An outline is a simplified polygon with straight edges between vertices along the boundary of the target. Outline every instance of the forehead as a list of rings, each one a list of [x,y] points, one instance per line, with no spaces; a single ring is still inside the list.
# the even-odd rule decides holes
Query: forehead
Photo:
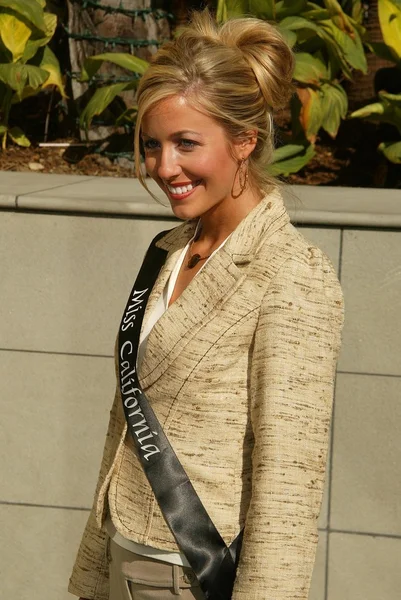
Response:
[[[190,100],[181,96],[173,96],[160,101],[149,109],[142,118],[142,131],[149,135],[156,135],[156,133],[170,135],[178,131],[189,131],[203,136],[218,135],[225,137],[223,128],[211,117],[202,112],[193,105]]]

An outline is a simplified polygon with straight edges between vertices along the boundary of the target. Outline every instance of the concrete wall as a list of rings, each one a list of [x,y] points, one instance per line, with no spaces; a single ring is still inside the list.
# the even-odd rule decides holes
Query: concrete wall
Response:
[[[1,489],[0,493],[1,565],[0,596],[22,600],[68,600],[67,581],[92,499],[115,383],[112,353],[121,313],[148,242],[158,231],[176,225],[166,216],[158,217],[60,213],[21,210],[11,204],[0,213],[0,375],[2,418],[0,424]],[[345,225],[324,225],[324,215],[319,223],[298,225],[303,234],[326,252],[337,269],[345,293],[346,313],[342,350],[338,366],[330,453],[322,512],[319,521],[319,543],[310,600],[397,600],[401,587],[401,445],[398,438],[401,424],[401,338],[400,334],[401,262],[401,231],[396,227]],[[325,187],[318,191],[324,199]]]

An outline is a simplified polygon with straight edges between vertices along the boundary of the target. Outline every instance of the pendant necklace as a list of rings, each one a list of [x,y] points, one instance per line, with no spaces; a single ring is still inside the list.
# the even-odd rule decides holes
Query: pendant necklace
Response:
[[[200,254],[196,253],[193,255],[191,254],[191,250],[193,242],[196,241],[199,237],[201,232],[201,228],[197,226],[197,230],[193,238],[190,243],[189,250],[189,258],[187,262],[187,268],[191,269],[195,267],[201,260],[205,260],[211,256],[211,254],[208,255],[203,257]]]

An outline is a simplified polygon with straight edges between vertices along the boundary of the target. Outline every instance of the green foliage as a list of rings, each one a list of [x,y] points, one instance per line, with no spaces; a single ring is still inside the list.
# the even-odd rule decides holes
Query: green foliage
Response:
[[[379,94],[379,101],[368,105],[352,113],[349,118],[361,118],[376,122],[384,122],[393,125],[398,131],[401,138],[401,94],[392,94],[382,91]],[[378,146],[378,150],[384,154],[389,161],[397,164],[401,163],[401,140],[394,142],[383,142]]]
[[[379,0],[378,2],[379,16],[380,24],[384,42],[392,56],[395,63],[401,63],[401,3],[396,0]]]
[[[39,0],[0,0],[0,8],[5,9],[9,13],[17,16],[19,20],[24,20],[29,27],[34,27],[43,33],[46,33],[46,25],[44,17],[44,3]]]
[[[313,155],[314,144],[320,128],[324,129],[331,137],[335,138],[341,122],[346,116],[348,105],[347,96],[340,82],[345,79],[352,79],[353,69],[367,73],[367,65],[363,42],[365,31],[360,24],[362,12],[361,2],[354,0],[325,0],[314,2],[306,0],[287,0],[253,3],[246,0],[217,0],[217,20],[222,21],[241,14],[251,14],[275,23],[288,44],[295,50],[296,64],[294,74],[294,82],[296,86],[296,98],[291,102],[292,138],[288,141],[289,155],[274,161],[274,172],[280,173],[279,166],[284,159],[282,175],[297,171],[304,166]],[[283,156],[284,148],[276,150],[279,157]]]
[[[295,144],[289,143],[275,150],[275,151],[272,163],[268,167],[268,172],[273,176],[282,175],[287,176],[298,171],[308,164],[308,163],[313,157],[315,153],[313,145],[308,143],[302,144]]]
[[[115,64],[133,73],[143,74],[146,70],[148,66],[148,62],[144,60],[126,53],[103,53],[86,59],[81,76],[81,81],[87,81],[95,75],[102,64],[107,61]]]
[[[378,146],[378,150],[383,153],[386,158],[391,162],[397,164],[401,164],[401,141],[392,143],[390,142],[383,142]]]
[[[27,146],[31,144],[19,127],[10,128],[8,124],[11,105],[20,102],[25,98],[37,94],[48,86],[56,86],[64,98],[65,92],[59,65],[57,58],[47,45],[53,36],[57,25],[57,19],[55,15],[44,12],[45,0],[0,0],[0,136],[5,150],[8,137],[18,145]]]
[[[120,93],[137,88],[138,78],[134,78],[126,83],[118,83],[98,88],[80,115],[80,126],[88,130],[90,126],[94,116],[101,114]],[[126,69],[131,73],[137,75],[142,75],[146,70],[148,66],[148,62],[132,55],[123,53],[105,53],[86,59],[81,75],[81,81],[90,81],[95,75],[104,62],[110,62]],[[124,117],[119,119],[119,124],[133,123],[136,113],[135,107],[131,107],[124,112]]]
[[[371,43],[369,48],[380,57],[393,62],[396,68],[394,70],[399,82],[399,90],[401,88],[401,0],[378,0],[379,17],[384,43]],[[360,118],[375,122],[384,122],[394,126],[401,137],[401,93],[394,94],[381,90],[378,94],[378,101],[361,108],[351,114],[349,118]],[[379,144],[378,149],[391,163],[401,164],[401,140],[399,141],[385,141]]]
[[[80,123],[81,127],[86,128],[90,126],[94,116],[97,116],[103,113],[103,112],[119,94],[130,89],[134,89],[136,82],[128,84],[126,83],[119,83],[99,88],[92,97],[80,115]]]

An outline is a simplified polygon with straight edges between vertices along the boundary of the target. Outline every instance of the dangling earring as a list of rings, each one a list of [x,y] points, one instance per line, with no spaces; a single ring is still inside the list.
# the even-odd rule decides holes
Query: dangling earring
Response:
[[[239,163],[234,179],[232,191],[232,197],[235,199],[239,197],[244,191],[247,185],[248,179],[248,169],[246,163],[246,159],[242,158]],[[235,180],[238,173],[238,179],[240,188],[240,192],[234,196],[234,192],[233,194]]]

